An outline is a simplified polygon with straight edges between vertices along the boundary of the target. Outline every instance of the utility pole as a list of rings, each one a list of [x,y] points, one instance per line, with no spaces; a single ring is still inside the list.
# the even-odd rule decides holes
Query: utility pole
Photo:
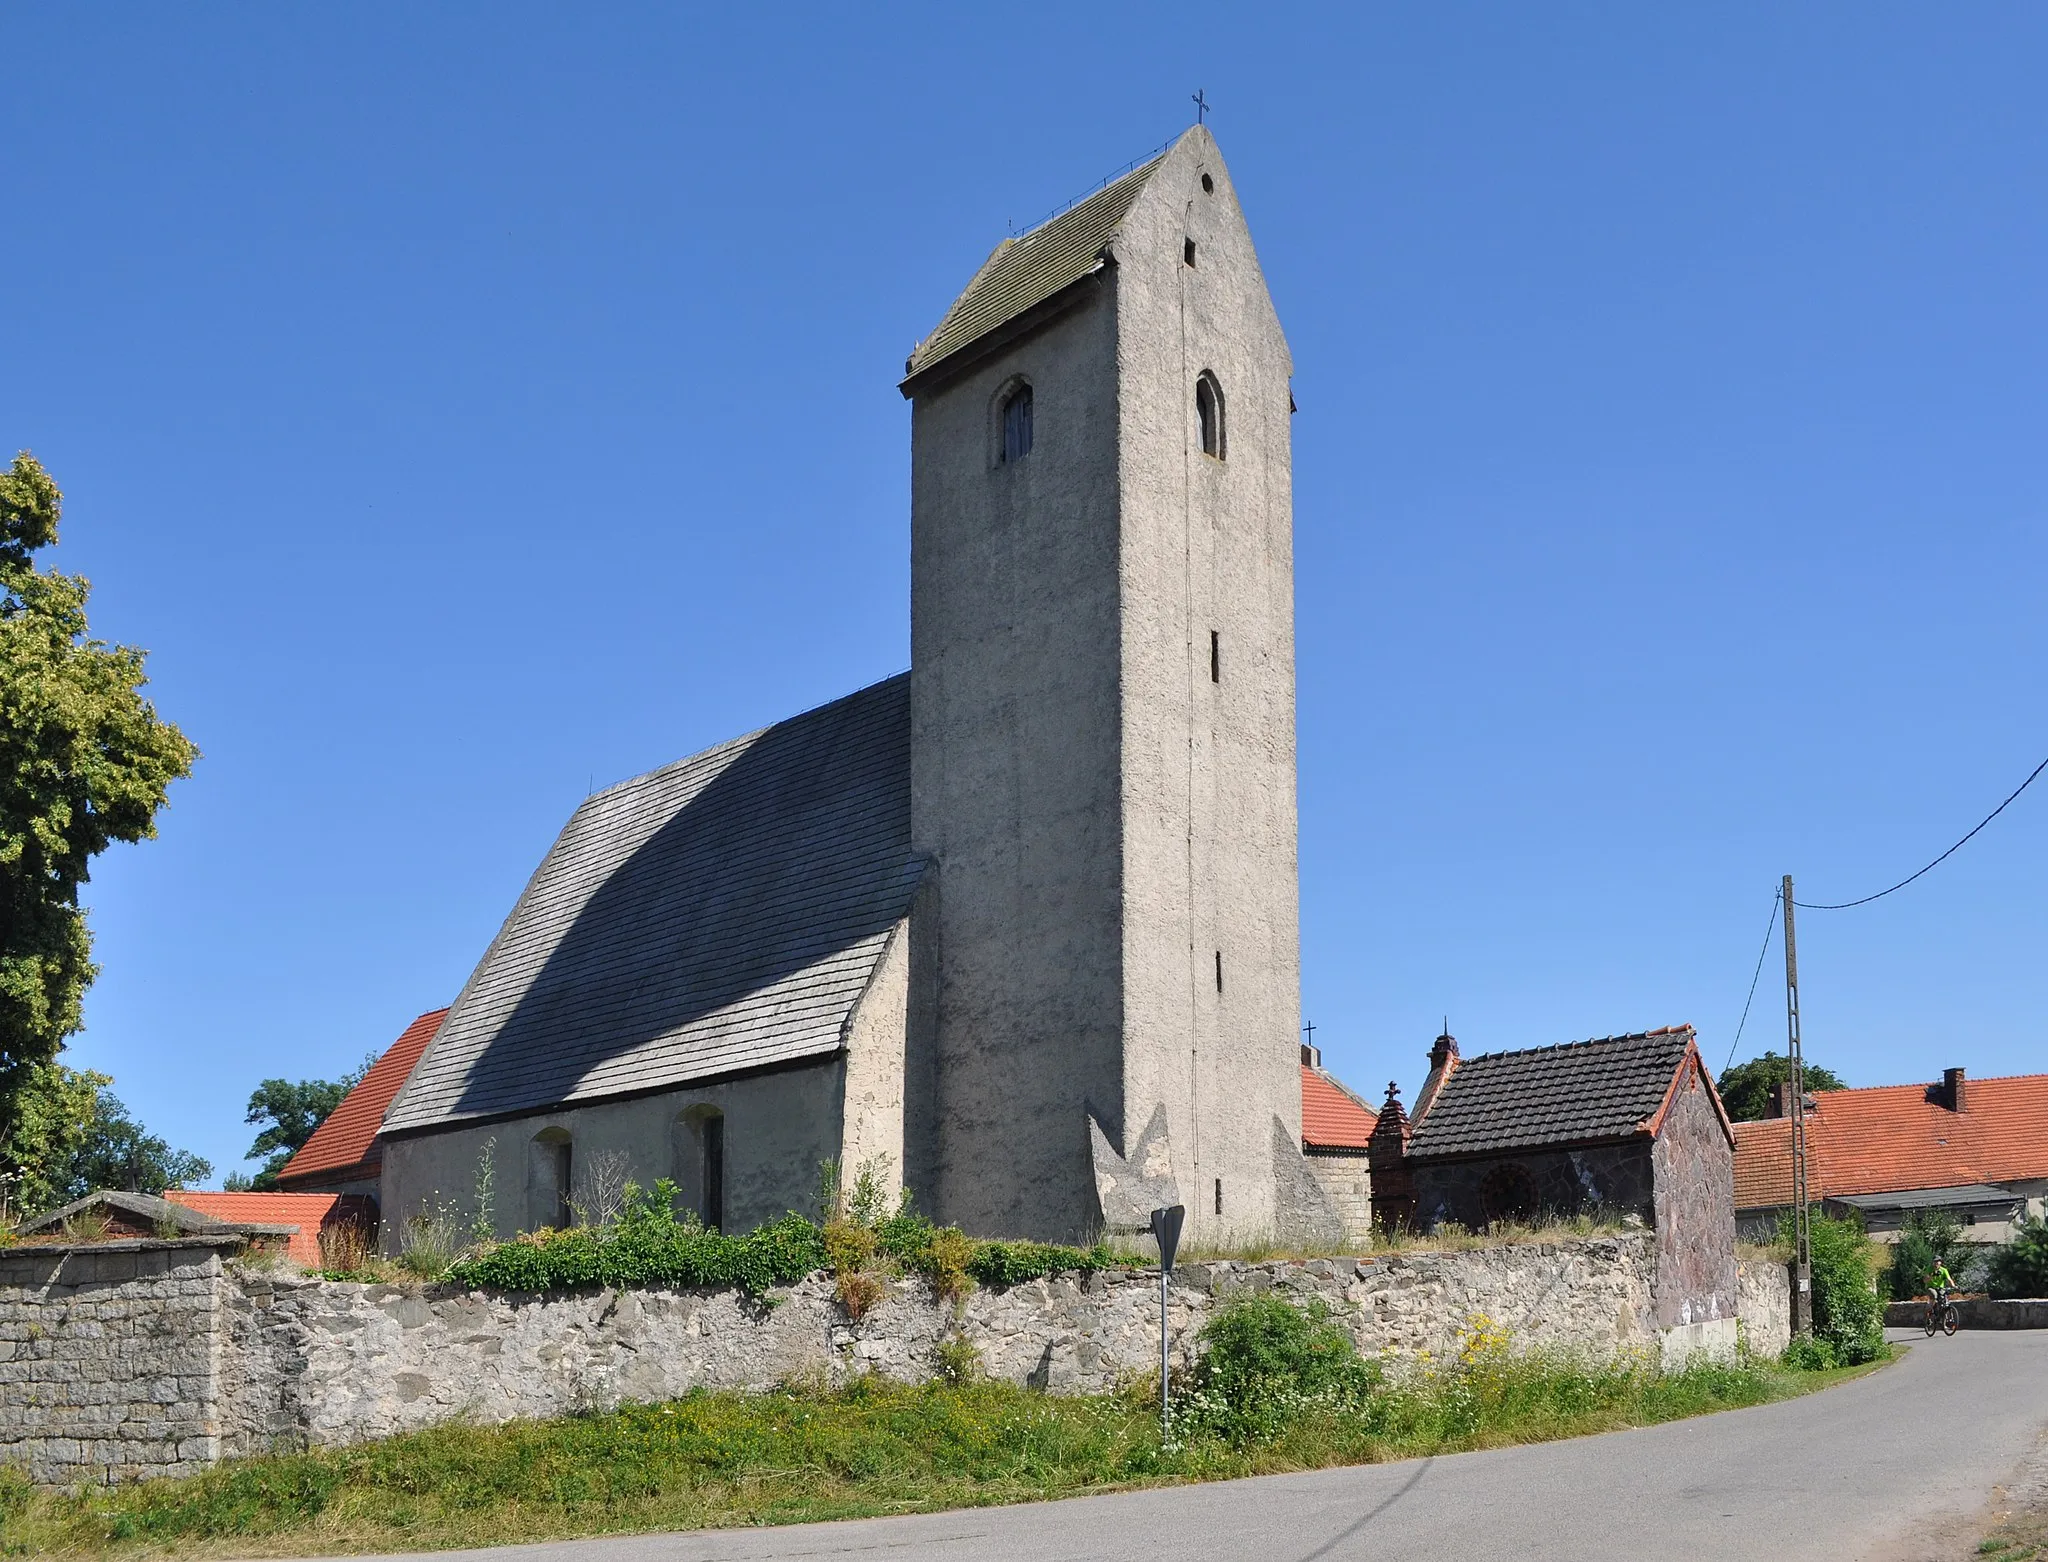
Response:
[[[1790,1062],[1792,1161],[1795,1254],[1792,1304],[1794,1333],[1803,1337],[1812,1335],[1812,1306],[1808,1166],[1794,912],[1793,879],[1788,873],[1782,880],[1789,1064]]]

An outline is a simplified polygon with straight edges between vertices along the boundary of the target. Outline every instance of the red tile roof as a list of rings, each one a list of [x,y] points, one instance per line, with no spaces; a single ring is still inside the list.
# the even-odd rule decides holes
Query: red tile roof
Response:
[[[422,1015],[412,1022],[371,1068],[366,1076],[337,1106],[280,1172],[280,1183],[290,1183],[347,1172],[372,1174],[381,1157],[373,1156],[374,1144],[388,1107],[412,1071],[448,1011],[445,1007]]]
[[[1376,1122],[1376,1115],[1332,1079],[1304,1063],[1301,1067],[1303,1106],[1303,1138],[1305,1145],[1313,1148],[1347,1150],[1362,1153],[1366,1148]]]
[[[1939,1088],[1921,1084],[1816,1092],[1808,1120],[1810,1198],[1909,1191],[2048,1178],[2048,1074],[1967,1080],[1964,1112],[1955,1113],[1941,1103]],[[1790,1119],[1736,1123],[1735,1200],[1737,1208],[1764,1208],[1791,1202]]]
[[[365,1220],[369,1213],[367,1201],[358,1197],[319,1193],[231,1192],[168,1190],[163,1198],[217,1220],[234,1224],[296,1225],[299,1230],[288,1239],[287,1256],[308,1268],[321,1264],[319,1234],[325,1227],[351,1220]]]

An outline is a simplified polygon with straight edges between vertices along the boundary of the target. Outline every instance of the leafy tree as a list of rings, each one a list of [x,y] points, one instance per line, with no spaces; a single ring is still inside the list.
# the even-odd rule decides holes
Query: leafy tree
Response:
[[[1988,1292],[1996,1298],[2048,1297],[2048,1221],[2036,1218],[2023,1222],[2012,1242],[1995,1250],[1988,1261],[1986,1279]]]
[[[79,1030],[82,995],[97,973],[79,893],[91,859],[113,842],[151,838],[170,783],[187,775],[198,751],[143,698],[145,652],[91,638],[85,611],[90,585],[84,578],[34,568],[33,554],[57,541],[62,494],[43,468],[24,451],[0,477],[0,1144],[14,1144],[21,1097],[40,1068],[52,1065],[65,1037]]]
[[[12,1202],[22,1215],[32,1216],[102,1188],[155,1194],[208,1179],[213,1169],[204,1158],[171,1148],[163,1138],[148,1133],[110,1089],[111,1079],[105,1075],[47,1063],[31,1073],[28,1087],[20,1093],[12,1134],[4,1150],[18,1167]]]
[[[1976,1247],[1963,1241],[1963,1226],[1956,1216],[1945,1209],[1911,1211],[1893,1250],[1886,1286],[1887,1294],[1894,1300],[1907,1300],[1926,1293],[1937,1263],[1946,1264],[1960,1287],[1968,1288],[1970,1270],[1979,1259]]]
[[[373,1052],[354,1070],[333,1081],[304,1079],[295,1084],[279,1077],[263,1080],[249,1098],[245,1122],[265,1125],[246,1154],[248,1159],[266,1158],[263,1166],[249,1182],[250,1188],[261,1191],[276,1189],[278,1173],[340,1102],[366,1074],[378,1056]]]
[[[4,1189],[6,1206],[28,1217],[67,1201],[73,1166],[93,1132],[99,1091],[112,1084],[111,1077],[94,1072],[74,1070],[53,1062],[33,1067],[19,1096],[8,1139],[0,1148],[0,1161],[17,1169]]]
[[[1780,1087],[1791,1079],[1790,1059],[1768,1050],[1759,1057],[1725,1070],[1716,1084],[1730,1118],[1737,1121],[1757,1121],[1772,1115]],[[1830,1070],[1807,1061],[1802,1068],[1807,1092],[1846,1089],[1844,1082]]]

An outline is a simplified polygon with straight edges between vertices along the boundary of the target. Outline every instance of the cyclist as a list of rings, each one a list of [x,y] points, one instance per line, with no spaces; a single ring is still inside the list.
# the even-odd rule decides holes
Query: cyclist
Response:
[[[1930,1282],[1933,1304],[1938,1307],[1945,1303],[1949,1292],[1956,1288],[1956,1282],[1943,1260],[1937,1258]]]

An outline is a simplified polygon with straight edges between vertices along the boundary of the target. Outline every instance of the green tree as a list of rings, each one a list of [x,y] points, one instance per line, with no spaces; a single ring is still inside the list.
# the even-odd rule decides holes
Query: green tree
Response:
[[[1996,1249],[1988,1261],[1986,1279],[1988,1292],[1995,1298],[2048,1297],[2048,1221],[2036,1218],[2023,1222],[2012,1242]]]
[[[294,1083],[281,1078],[264,1079],[249,1098],[245,1122],[264,1126],[246,1154],[248,1159],[264,1158],[264,1164],[247,1185],[258,1191],[276,1189],[278,1173],[340,1102],[361,1081],[378,1057],[373,1052],[354,1070],[335,1080],[304,1080]]]
[[[1759,1057],[1725,1070],[1716,1084],[1730,1118],[1737,1121],[1757,1121],[1772,1115],[1780,1086],[1790,1080],[1790,1059],[1768,1050]],[[1806,1061],[1803,1071],[1807,1092],[1839,1090],[1847,1087],[1841,1079],[1824,1067]]]
[[[1883,1305],[1873,1282],[1877,1254],[1859,1215],[1842,1218],[1824,1216],[1816,1208],[1811,1214],[1809,1229],[1814,1339],[1827,1347],[1831,1361],[1846,1365],[1875,1360],[1883,1351]],[[1792,1210],[1780,1214],[1780,1241],[1789,1246],[1792,1242]]]
[[[0,1145],[13,1144],[20,1100],[38,1069],[53,1063],[65,1037],[79,1030],[82,995],[97,973],[79,893],[91,859],[113,842],[151,838],[170,783],[188,774],[198,752],[177,728],[160,720],[143,693],[145,652],[91,638],[86,616],[87,580],[34,567],[35,552],[57,542],[62,494],[43,468],[24,451],[0,477]]]
[[[10,1202],[21,1215],[31,1216],[103,1188],[155,1194],[206,1180],[213,1169],[204,1158],[174,1148],[138,1123],[111,1089],[109,1076],[48,1063],[31,1072],[28,1087],[21,1092],[6,1154],[21,1169],[15,1174]]]
[[[1958,1217],[1944,1209],[1911,1211],[1893,1248],[1885,1289],[1891,1300],[1909,1300],[1926,1292],[1937,1264],[1946,1264],[1960,1288],[1968,1288],[1971,1270],[1980,1257],[1976,1248],[1962,1239],[1964,1229]]]
[[[0,1146],[0,1160],[14,1169],[4,1190],[6,1207],[28,1217],[67,1201],[73,1165],[93,1133],[99,1091],[111,1085],[111,1077],[94,1072],[74,1070],[57,1063],[43,1063],[30,1070],[20,1093],[6,1144]]]

